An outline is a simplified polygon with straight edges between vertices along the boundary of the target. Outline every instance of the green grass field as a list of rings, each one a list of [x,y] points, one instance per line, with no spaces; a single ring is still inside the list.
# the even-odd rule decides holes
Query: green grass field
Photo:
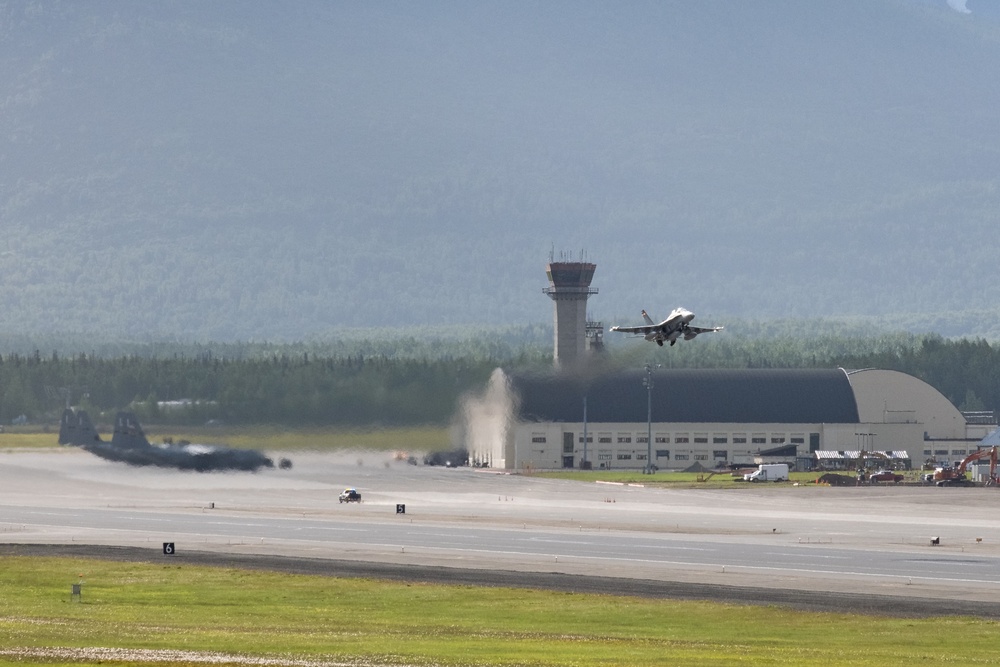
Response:
[[[965,618],[915,620],[794,611],[780,608],[574,594],[520,589],[457,587],[269,573],[173,564],[134,564],[77,559],[5,557],[0,564],[0,664],[35,662],[57,665],[139,662],[136,658],[92,658],[78,650],[96,647],[151,650],[175,649],[194,653],[160,662],[194,664],[208,653],[228,654],[223,662],[246,662],[253,658],[328,661],[362,665],[562,665],[578,667],[616,665],[878,665],[948,664],[979,665],[1000,664],[1000,626],[995,622]],[[71,585],[83,581],[80,601],[71,600]]]
[[[599,481],[655,487],[686,488],[711,488],[756,489],[785,486],[797,483],[801,485],[812,484],[824,473],[813,472],[790,473],[790,482],[774,484],[764,483],[759,484],[747,483],[727,473],[714,474],[706,473],[668,472],[659,471],[653,474],[644,474],[640,471],[574,471],[529,472],[525,473],[548,478],[595,482]],[[917,481],[918,471],[909,471],[907,481]],[[851,478],[851,472],[840,473]]]
[[[363,430],[348,430],[331,428],[295,429],[268,426],[248,427],[177,427],[153,425],[143,428],[151,442],[159,442],[171,437],[175,443],[183,440],[208,444],[217,444],[274,451],[359,449],[383,451],[434,451],[451,449],[448,430],[442,427],[425,426]],[[36,428],[15,430],[9,429],[0,435],[0,449],[12,449],[58,447],[58,428],[49,427],[48,432]],[[111,441],[111,432],[102,432],[102,439]]]
[[[19,430],[15,431],[9,429],[4,432],[0,433],[0,448],[5,449],[14,449],[37,448],[54,447],[58,446],[58,431],[52,432],[45,432],[36,430],[28,431]]]
[[[191,428],[155,426],[145,429],[150,440],[156,442],[170,436],[176,442],[180,440],[210,444],[225,444],[231,446],[283,451],[306,450],[329,450],[358,449],[384,451],[423,451],[446,450],[451,448],[447,428],[428,426],[363,430],[347,430],[330,428],[294,429],[269,426],[212,428]]]

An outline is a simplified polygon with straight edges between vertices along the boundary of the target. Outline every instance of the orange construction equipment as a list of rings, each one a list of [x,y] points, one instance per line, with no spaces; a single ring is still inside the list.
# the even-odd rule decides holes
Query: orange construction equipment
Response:
[[[940,467],[935,469],[932,480],[939,486],[943,486],[951,484],[971,484],[966,475],[966,469],[969,464],[978,460],[989,459],[990,464],[988,485],[998,483],[997,473],[998,451],[997,445],[987,449],[980,450],[968,455],[957,467]]]

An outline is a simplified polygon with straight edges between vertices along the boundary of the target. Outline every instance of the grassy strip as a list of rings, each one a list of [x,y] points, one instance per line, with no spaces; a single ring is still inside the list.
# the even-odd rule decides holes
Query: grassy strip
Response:
[[[787,487],[791,484],[808,485],[815,485],[817,479],[826,473],[820,472],[790,472],[790,481],[775,484],[767,483],[746,483],[739,477],[724,473],[712,475],[707,473],[667,472],[657,472],[651,475],[644,474],[640,471],[573,471],[528,472],[524,474],[555,479],[595,482],[606,482],[668,488],[748,488],[759,489]],[[907,471],[900,473],[904,475],[904,483],[915,484],[920,482],[922,471]],[[856,475],[849,470],[837,473],[853,483]],[[882,483],[881,486],[892,486],[892,483]]]
[[[535,475],[550,478],[593,482],[600,481],[617,483],[678,488],[766,488],[786,486],[790,483],[811,484],[823,473],[811,472],[798,473],[794,472],[790,473],[790,482],[774,484],[764,483],[757,484],[744,482],[741,477],[735,477],[727,473],[711,475],[706,473],[670,472],[657,472],[653,474],[644,474],[639,470],[633,471],[562,471],[529,473]]]
[[[106,647],[235,653],[240,655],[392,664],[483,665],[716,665],[749,664],[902,666],[923,663],[997,664],[998,623],[966,618],[915,620],[792,611],[776,608],[573,594],[532,590],[442,586],[281,574],[171,564],[157,565],[54,558],[0,558],[0,632],[5,647]],[[82,664],[88,660],[46,657],[46,664]],[[71,584],[84,581],[80,602],[70,601]]]
[[[292,429],[270,426],[211,428],[174,427],[164,426],[145,428],[151,441],[158,441],[170,436],[175,443],[181,440],[210,444],[226,444],[230,446],[263,449],[271,451],[331,450],[356,449],[383,451],[433,451],[451,449],[447,428],[431,426],[361,430],[323,429]]]
[[[58,430],[53,432],[31,431],[8,431],[0,433],[0,448],[5,449],[31,449],[53,447],[58,447]]]
[[[448,430],[442,427],[422,426],[402,428],[362,430],[324,429],[291,429],[269,426],[247,427],[191,427],[143,426],[151,442],[162,442],[166,437],[178,442],[182,440],[207,444],[224,444],[235,447],[252,448],[273,451],[294,451],[309,450],[328,451],[350,449],[427,452],[451,449]],[[0,448],[8,449],[58,447],[58,430],[49,433],[33,431],[0,433]],[[110,441],[112,434],[102,432],[102,439]]]

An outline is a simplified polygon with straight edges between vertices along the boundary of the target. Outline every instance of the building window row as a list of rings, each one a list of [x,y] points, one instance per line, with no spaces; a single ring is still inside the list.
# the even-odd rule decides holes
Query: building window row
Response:
[[[731,444],[738,446],[747,444],[748,435],[705,434],[695,433],[692,437],[689,433],[671,434],[658,433],[652,439],[657,445],[668,444],[672,441],[677,445],[696,445],[685,454],[674,453],[674,460],[685,461],[694,455],[695,460],[706,460],[727,461],[730,454],[729,450],[713,450],[710,457],[707,451],[701,452],[695,450],[708,448],[699,446],[708,444],[721,445]],[[597,442],[604,445],[627,445],[635,443],[649,447],[649,435],[628,432],[608,433],[597,433]],[[806,440],[804,434],[782,435],[755,433],[750,436],[750,442],[755,446],[779,445],[787,442],[797,446],[805,444]],[[628,453],[614,454],[620,460],[646,460],[647,454]],[[965,450],[934,450],[934,456],[965,456]],[[574,446],[569,433],[564,433],[563,454],[571,454]],[[531,437],[532,444],[546,444],[547,436],[541,433],[534,433]],[[657,448],[655,458],[670,461],[670,450]],[[598,460],[612,460],[612,453],[599,455]],[[586,439],[587,444],[592,444],[596,436],[588,435]],[[581,444],[585,441],[581,434],[576,440]],[[926,450],[925,455],[930,456],[930,450]],[[737,456],[741,453],[737,447]]]
[[[748,441],[747,435],[737,435],[729,436],[721,434],[714,434],[710,439],[708,435],[698,434],[692,436],[682,433],[673,436],[673,444],[723,444],[746,445]],[[796,445],[804,445],[806,441],[803,435],[795,435],[791,436],[779,435],[754,434],[749,440],[752,445],[778,445],[788,443]],[[601,444],[610,444],[614,443],[623,444],[639,443],[646,444],[650,438],[644,434],[620,433],[616,434],[602,433],[597,436],[597,442]],[[671,444],[671,435],[658,434],[652,439],[655,444]],[[547,437],[543,434],[532,434],[532,443],[545,443]],[[586,439],[589,445],[595,441],[593,436],[588,435]],[[577,443],[583,443],[584,439],[581,434],[577,439]],[[954,451],[953,454],[966,453],[963,451]]]

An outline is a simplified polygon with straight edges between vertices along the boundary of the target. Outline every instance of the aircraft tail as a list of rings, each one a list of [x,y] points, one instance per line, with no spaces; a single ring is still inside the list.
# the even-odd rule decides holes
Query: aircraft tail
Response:
[[[62,413],[58,443],[64,445],[84,446],[102,442],[86,411],[80,410],[75,412],[68,408]]]
[[[647,325],[654,325],[656,324],[650,317],[645,310],[642,310],[642,316],[644,320]]]
[[[114,433],[111,446],[127,449],[147,448],[151,446],[144,433],[135,414],[131,412],[118,412],[116,417]]]

